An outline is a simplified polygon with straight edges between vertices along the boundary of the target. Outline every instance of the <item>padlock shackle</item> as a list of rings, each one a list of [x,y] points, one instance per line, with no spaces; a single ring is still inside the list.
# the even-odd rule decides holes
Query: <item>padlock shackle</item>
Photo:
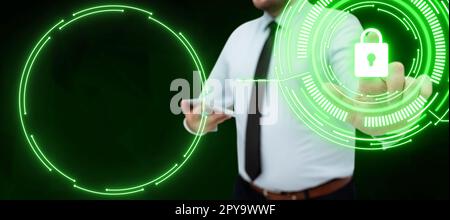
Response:
[[[362,43],[366,43],[364,42],[364,38],[368,33],[372,32],[378,35],[379,42],[380,44],[383,43],[383,38],[381,32],[377,29],[373,28],[369,28],[369,29],[364,30],[361,35],[360,38],[360,42]]]

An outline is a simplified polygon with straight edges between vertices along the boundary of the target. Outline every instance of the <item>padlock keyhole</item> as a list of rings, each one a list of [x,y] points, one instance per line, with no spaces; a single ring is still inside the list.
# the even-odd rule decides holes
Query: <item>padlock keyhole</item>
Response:
[[[373,66],[376,59],[376,57],[374,53],[370,53],[367,57],[367,59],[369,63],[369,65],[372,67]]]

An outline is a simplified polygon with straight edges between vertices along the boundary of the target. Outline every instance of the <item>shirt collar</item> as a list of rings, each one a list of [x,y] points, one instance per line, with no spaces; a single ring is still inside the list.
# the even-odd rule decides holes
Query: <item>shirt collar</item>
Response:
[[[267,28],[270,23],[270,22],[275,21],[279,26],[280,24],[281,15],[280,15],[276,17],[275,18],[271,16],[268,12],[264,12],[263,16],[261,17],[262,21],[261,29],[264,30]],[[293,3],[296,4],[300,1],[307,1],[305,4],[305,8],[311,6],[310,3],[306,0],[297,0]],[[304,11],[307,11],[307,9],[304,9]],[[300,16],[303,16],[303,12],[302,15]],[[299,15],[298,17],[300,17]]]
[[[264,31],[268,26],[272,21],[278,22],[276,23],[280,24],[279,23],[280,16],[279,16],[275,18],[271,16],[268,12],[264,12],[263,16],[262,17],[262,25],[261,27]]]

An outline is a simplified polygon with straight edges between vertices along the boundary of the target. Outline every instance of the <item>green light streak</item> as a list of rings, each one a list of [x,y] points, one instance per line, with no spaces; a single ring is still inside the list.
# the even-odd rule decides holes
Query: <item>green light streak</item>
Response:
[[[387,145],[395,143],[396,143],[400,142],[398,140],[394,140],[392,141],[384,142],[374,143],[370,143],[371,146]],[[412,142],[412,139],[410,139],[409,138],[408,143]]]
[[[47,43],[51,38],[52,37],[47,37],[47,38],[44,42],[39,48],[36,53],[37,54],[33,56],[33,60],[31,62],[30,67],[28,70],[27,74],[25,78],[25,85],[29,84],[28,83],[28,79],[30,76],[31,68],[34,64],[34,61],[36,61],[36,58]],[[26,115],[27,113],[27,105],[24,103],[26,103],[27,93],[27,87],[24,87],[23,98],[23,110],[24,110],[23,114]]]
[[[444,7],[447,12],[448,15],[449,11],[448,5],[446,5],[442,0],[441,2],[442,6]],[[447,3],[448,3],[448,2],[447,1]]]
[[[63,176],[68,179],[72,182],[76,182],[76,180],[70,177],[61,171],[48,160],[46,156],[42,152],[33,135],[30,135],[32,141],[36,147],[36,148],[39,152],[39,153],[51,167]]]
[[[26,84],[23,86],[23,82],[27,83],[31,70],[32,65],[33,66],[34,62],[36,59],[37,54],[39,54],[43,47],[50,38],[46,36],[49,35],[50,31],[54,29],[56,26],[65,21],[62,20],[59,22],[55,25],[47,32],[44,35],[38,42],[34,47],[26,62],[26,65],[23,70],[20,82],[19,91],[19,102],[18,100],[19,108],[19,116],[22,128],[25,134],[26,139],[29,145],[33,152],[36,156],[46,168],[50,171],[52,171],[52,170],[44,161],[41,156],[42,155],[39,155],[26,132],[26,130],[24,122],[24,115],[27,115],[26,107],[26,103],[22,100],[25,100],[26,94],[25,92],[22,93],[23,90],[26,90]],[[44,43],[39,48],[35,54],[36,49],[40,44],[43,40],[44,39],[46,39]],[[28,66],[31,59],[32,61],[29,68]],[[23,112],[22,110],[23,107]]]
[[[350,140],[343,139],[339,137],[335,137],[335,139],[340,140],[340,141],[348,143],[349,141]],[[292,90],[292,97],[296,98],[298,99],[297,95]],[[325,127],[322,123],[322,126],[317,126],[317,129],[323,130],[324,126]],[[317,121],[317,119],[313,117],[310,116],[312,115],[309,115],[305,118],[312,118],[312,119]],[[296,104],[303,108],[304,110],[305,108],[305,107],[299,104],[301,102],[297,102],[297,103],[294,104]],[[334,140],[328,138],[327,136],[326,138],[329,140],[333,142],[337,143],[339,142],[332,141]],[[309,112],[305,111],[305,112],[309,114]],[[321,125],[321,123],[317,123],[320,125]],[[338,128],[341,129],[343,128]],[[326,136],[322,136],[324,137]]]
[[[169,32],[178,39],[189,52],[189,53],[195,62],[196,59],[194,58],[198,57],[197,55],[193,55],[193,54],[190,49],[193,46],[189,46],[184,42],[182,37],[185,37],[181,34],[179,35],[177,34],[171,29],[167,26],[161,22],[151,17],[147,17],[151,20],[162,26],[163,28]],[[206,122],[207,117],[206,116],[201,118],[201,126],[198,132],[197,133],[196,138],[200,137],[203,133]],[[190,155],[190,151],[191,152],[195,149],[194,144],[190,146],[186,152],[183,157],[187,157],[187,155]],[[201,73],[201,77],[204,76],[204,71],[202,66],[200,64],[199,68]],[[203,107],[204,106],[206,102],[202,102]],[[199,140],[194,140],[194,142],[197,141],[196,143],[198,143]]]
[[[440,118],[439,116],[438,116],[430,110],[427,111],[432,114],[437,120],[438,118],[438,123]]]
[[[302,73],[298,74],[288,77],[285,79],[256,79],[258,80],[252,79],[241,79],[235,80],[238,82],[246,83],[263,82],[276,82],[274,83],[290,81],[291,80],[300,78],[310,73],[308,72],[304,72],[306,73]]]
[[[373,5],[363,5],[354,7],[349,10],[352,11],[352,12],[360,9],[368,8],[372,7],[372,8],[376,6],[372,4]]]
[[[33,57],[37,47],[40,45],[43,40],[47,38],[46,42],[48,39],[47,37],[51,31],[65,21],[63,20],[60,21],[52,27],[51,27],[49,31],[47,31],[44,35],[38,42],[33,49],[26,62],[25,67],[23,70],[22,75],[20,82],[19,92],[19,94],[21,90],[22,92],[22,88],[23,76],[25,76],[25,73],[27,69],[29,63],[32,58]],[[25,100],[25,96],[24,94],[23,100],[24,100],[23,104],[22,104],[24,109],[23,114],[27,115]],[[26,75],[26,81],[28,81],[29,71],[28,71]],[[23,93],[26,94],[26,93],[27,92]],[[20,112],[22,112],[21,110]],[[33,59],[34,61],[34,58]],[[30,68],[31,70],[31,67]]]
[[[437,122],[434,124],[435,126],[439,123],[445,121],[443,119],[449,112],[448,108],[447,110],[443,115],[443,116],[439,118],[438,122]],[[447,121],[448,123],[448,120]]]
[[[174,166],[158,177],[146,183],[136,186],[132,187],[118,188],[107,188],[104,190],[109,192],[126,191],[131,191],[136,189],[143,188],[147,186],[156,182],[157,184],[154,185],[158,185],[158,183],[160,183],[161,178],[162,180],[161,182],[168,178],[163,178],[171,174],[172,171],[177,167],[178,167],[178,164],[175,164]]]
[[[37,57],[40,53],[42,49],[47,43],[51,38],[52,37],[48,37],[44,42],[39,48],[35,56],[34,56],[29,68],[25,79],[25,83],[26,85],[28,84],[28,80],[31,72],[31,69],[34,64]],[[26,101],[27,87],[24,87],[24,94],[23,98],[24,106],[23,104],[24,110],[24,114],[27,115],[26,104],[25,105]]]
[[[398,144],[387,147],[386,148],[385,146],[381,148],[384,150],[386,150],[394,148],[405,145],[409,143],[412,143],[413,142],[412,139],[410,139],[406,141]]]
[[[52,171],[52,170],[49,165],[47,165],[42,158],[42,157],[46,158],[45,157],[42,153],[38,148],[39,147],[34,147],[37,146],[30,143],[30,145],[33,151],[38,158],[45,167],[50,171]],[[35,148],[37,148],[39,151],[39,155],[38,153]],[[29,141],[28,137],[27,140]],[[32,135],[31,136],[32,138]],[[34,143],[34,140],[33,141]]]
[[[398,20],[406,29],[408,32],[410,29],[405,23],[402,19],[393,13],[389,12],[389,11],[378,8],[377,10],[381,12],[387,13],[388,14],[392,16]]]
[[[101,13],[114,12],[118,12],[122,13],[125,11],[121,9],[104,9],[106,10],[101,10],[92,12],[76,17],[73,19],[69,21],[60,27],[59,26],[59,30],[61,30],[67,26],[68,25],[72,23],[88,16]]]
[[[158,185],[167,179],[171,176],[172,176],[174,172],[171,171],[176,168],[177,166],[178,168],[178,164],[175,164],[169,171],[162,175],[163,178],[154,184],[157,185]]]
[[[436,112],[440,110],[444,105],[447,101],[448,103],[449,96],[449,92],[447,89],[447,92],[444,97],[436,108],[435,110]]]
[[[180,32],[179,34],[181,37],[181,39],[186,43],[184,44],[188,46],[188,50],[198,69],[200,76],[201,80],[202,78],[202,88],[204,88],[204,84],[203,82],[206,81],[206,77],[204,69],[202,63],[201,63],[199,58],[193,47],[184,35]],[[193,144],[189,147],[187,151],[183,156],[185,158],[192,153],[196,148],[200,140],[200,136],[204,133],[204,129],[206,125],[207,116],[202,116],[200,123],[200,127],[199,130],[196,135],[196,139]],[[202,95],[202,109],[206,109],[205,104],[204,98]]]
[[[387,95],[389,96],[382,100],[384,101],[379,101],[367,103],[361,102],[358,100],[354,100],[355,102],[363,105],[365,104],[376,105],[389,102],[398,98],[403,94],[399,93],[395,96],[391,96],[387,93],[384,94],[374,95],[367,97],[381,97]],[[368,111],[367,109],[363,108],[354,109],[354,111],[358,111],[370,113],[385,112],[391,111],[396,108],[397,108],[403,104],[400,103],[396,105],[391,104],[384,108],[379,108],[375,111]],[[402,14],[409,19],[407,15],[398,8],[388,4],[381,2],[372,1],[371,3],[383,5],[392,8]],[[353,109],[355,107],[349,105],[346,103],[339,100],[334,100],[336,101],[344,106],[349,109]],[[367,4],[366,2],[359,3],[353,4],[343,9],[345,11],[349,10],[356,5]],[[347,98],[352,99],[352,97],[348,97],[348,95],[344,93],[339,90],[337,90],[340,94]],[[423,48],[422,44],[422,40],[419,35],[420,48]],[[416,27],[412,28],[413,33],[416,37],[414,30],[418,32]],[[321,56],[323,60],[321,62],[326,63],[325,56]],[[412,86],[408,86],[410,87],[405,88],[404,92],[408,90]],[[322,72],[327,72],[327,69],[323,68]],[[418,49],[418,60],[420,56]],[[322,19],[322,24],[326,19]],[[320,37],[315,37],[312,39],[317,39]],[[344,85],[344,89],[351,90],[345,87]],[[407,99],[404,100],[403,103],[405,103]],[[315,33],[318,34],[320,33]]]
[[[190,50],[188,51],[194,51],[194,49],[185,36],[180,32],[179,34],[184,41],[188,46]],[[202,64],[203,63],[198,62],[197,65],[201,67],[200,68],[198,71],[200,71],[201,76],[203,76],[203,78],[206,78],[206,76],[204,72],[203,73],[204,68]],[[195,57],[194,61],[196,61],[196,62],[200,60],[200,59],[197,54],[198,53],[193,53]],[[192,53],[191,54],[192,56]]]

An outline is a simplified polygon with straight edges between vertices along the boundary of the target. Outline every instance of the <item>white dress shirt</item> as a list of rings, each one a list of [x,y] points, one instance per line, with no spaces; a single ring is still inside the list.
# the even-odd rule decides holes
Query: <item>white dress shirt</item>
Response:
[[[317,186],[334,179],[353,175],[354,170],[355,154],[354,150],[338,146],[322,138],[302,123],[290,109],[280,92],[276,91],[277,87],[268,85],[262,109],[270,109],[277,104],[277,111],[268,111],[277,114],[275,123],[269,123],[261,126],[261,148],[262,174],[252,183],[267,190],[278,192],[299,191]],[[270,32],[267,26],[273,19],[269,14],[265,13],[262,17],[248,22],[240,26],[231,34],[212,71],[207,82],[213,79],[221,81],[225,85],[225,79],[252,79],[255,73],[256,66],[263,46]],[[361,23],[353,16],[349,16],[345,23],[346,27],[338,31],[337,38],[333,39],[328,59],[333,67],[347,66],[349,57],[345,57],[341,52],[347,50],[353,50],[354,42],[349,40],[346,36],[358,36],[362,31]],[[245,170],[245,142],[247,119],[247,114],[237,114],[235,118],[237,131],[237,140],[239,173],[241,177],[250,182],[249,178]],[[227,86],[223,88],[225,95],[209,97],[215,99],[215,104],[219,100],[226,107],[242,108],[242,103],[249,102],[251,97],[246,98],[243,102],[238,100],[243,97],[234,97],[225,91],[233,89]],[[336,76],[356,86],[358,82],[352,81],[351,77]],[[268,78],[275,78],[273,58]],[[271,94],[279,94],[278,103],[270,102]],[[310,71],[310,67],[307,63],[300,67],[302,72]],[[308,2],[306,7],[311,7]]]

